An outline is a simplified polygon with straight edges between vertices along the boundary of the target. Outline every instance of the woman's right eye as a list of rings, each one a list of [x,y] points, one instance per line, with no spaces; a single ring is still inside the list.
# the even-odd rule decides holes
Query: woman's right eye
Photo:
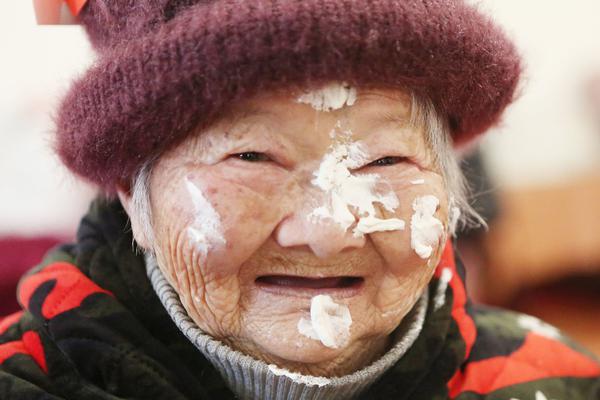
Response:
[[[267,154],[259,152],[249,151],[251,152],[247,152],[232,154],[231,156],[241,160],[243,161],[254,162],[260,162],[271,161],[271,159]]]

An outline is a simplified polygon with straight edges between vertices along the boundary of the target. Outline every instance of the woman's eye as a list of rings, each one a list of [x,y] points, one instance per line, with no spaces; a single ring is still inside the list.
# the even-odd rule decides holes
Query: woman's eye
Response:
[[[241,160],[246,161],[252,162],[271,161],[270,157],[264,153],[250,151],[252,152],[246,152],[234,154],[232,154],[232,156]]]
[[[367,165],[378,166],[382,166],[393,165],[402,162],[406,160],[406,157],[392,156],[387,156],[374,161]]]

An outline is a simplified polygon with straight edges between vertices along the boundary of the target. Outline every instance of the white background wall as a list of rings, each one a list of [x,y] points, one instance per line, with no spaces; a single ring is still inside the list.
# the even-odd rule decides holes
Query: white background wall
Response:
[[[600,171],[600,110],[593,110],[586,99],[587,82],[595,75],[600,75],[600,0],[590,0],[562,1],[558,0],[485,0],[477,2],[483,10],[494,16],[514,39],[524,55],[527,69],[521,97],[507,113],[503,126],[489,134],[483,143],[490,170],[498,185],[505,187],[554,184],[564,182],[580,175]]]
[[[13,234],[42,234],[46,233],[71,234],[85,209],[91,195],[91,189],[76,181],[61,165],[52,152],[50,146],[52,135],[51,111],[68,86],[70,78],[85,70],[92,61],[92,52],[82,31],[79,26],[37,26],[31,0],[3,2],[0,14],[0,226],[0,235]]]
[[[522,97],[509,111],[502,126],[491,133],[483,142],[485,152],[492,175],[499,187],[509,187],[560,183],[581,175],[600,170],[600,120],[585,101],[585,81],[600,72],[600,0],[576,0],[568,2],[556,0],[484,0],[477,2],[484,11],[493,15],[517,42],[526,59],[527,74]],[[13,234],[72,233],[88,202],[93,190],[79,183],[63,169],[49,148],[52,127],[50,115],[57,101],[65,91],[71,78],[82,72],[92,62],[93,56],[82,29],[76,26],[36,26],[31,1],[19,0],[4,3],[0,18],[0,235]]]

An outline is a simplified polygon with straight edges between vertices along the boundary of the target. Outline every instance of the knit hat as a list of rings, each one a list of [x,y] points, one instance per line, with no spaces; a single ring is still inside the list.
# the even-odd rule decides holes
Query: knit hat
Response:
[[[80,20],[98,54],[97,62],[80,78],[74,82],[56,114],[57,150],[64,163],[77,174],[111,192],[118,183],[128,182],[146,160],[159,154],[183,139],[196,128],[209,126],[229,104],[263,91],[293,85],[297,87],[315,87],[333,80],[342,80],[356,87],[398,88],[428,97],[447,119],[456,145],[469,141],[496,123],[505,107],[512,101],[521,71],[520,58],[514,46],[490,19],[462,0],[88,0],[81,11]]]

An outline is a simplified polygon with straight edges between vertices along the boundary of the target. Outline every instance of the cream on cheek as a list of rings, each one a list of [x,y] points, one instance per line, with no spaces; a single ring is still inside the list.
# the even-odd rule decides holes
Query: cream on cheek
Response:
[[[440,199],[443,195],[444,184],[441,176],[432,171],[413,166],[405,169],[388,181],[396,193],[402,192],[405,199],[413,199],[405,206],[411,205],[410,214],[403,214],[409,210],[404,209],[402,215],[410,215],[410,247],[419,258],[428,260],[443,241],[445,230],[444,223],[438,218],[439,214],[445,214],[445,204],[443,208]],[[456,224],[460,215],[459,208],[453,207],[451,200],[449,218],[442,216],[442,220],[447,220],[447,227],[451,231]],[[425,149],[415,152],[421,154],[420,158],[425,159]]]
[[[432,195],[425,195],[427,196],[418,197],[414,200],[412,206],[414,213],[411,219],[411,247],[422,259],[429,259],[433,253],[434,249],[438,247],[440,239],[444,231],[444,227],[441,221],[434,216],[440,204],[438,198]]]
[[[433,267],[438,258],[440,246],[444,243],[443,234],[433,246],[432,253],[426,262],[420,257],[411,246],[412,227],[407,227],[406,231],[396,231],[377,234],[370,236],[371,241],[385,262],[386,267],[373,283],[378,289],[372,301],[374,310],[372,314],[380,317],[379,323],[386,329],[396,326],[415,303],[422,291],[429,281],[434,271]],[[381,168],[380,178],[395,192],[401,203],[395,212],[395,216],[410,221],[415,212],[412,206],[415,200],[427,196],[434,196],[440,199],[440,203],[432,217],[444,221],[446,217],[446,197],[442,177],[434,171],[409,163],[403,163],[392,166]]]
[[[238,337],[243,330],[243,298],[251,291],[250,279],[242,279],[242,265],[264,242],[276,222],[278,207],[272,207],[271,202],[278,199],[270,195],[266,186],[274,186],[257,179],[254,172],[253,189],[245,187],[243,183],[251,172],[247,170],[243,173],[235,166],[223,164],[216,166],[194,166],[185,175],[172,179],[171,190],[180,194],[181,201],[172,209],[183,215],[171,232],[180,232],[176,236],[181,238],[171,250],[171,263],[177,276],[181,296],[195,322],[205,330],[217,337]]]
[[[349,170],[362,166],[368,158],[360,143],[356,142],[336,143],[324,158],[314,176],[312,183],[327,194],[325,205],[314,209],[308,216],[312,218],[328,218],[336,222],[345,231],[355,224],[352,232],[356,238],[368,233],[403,230],[405,226],[404,220],[397,218],[382,219],[375,216],[374,204],[379,202],[388,212],[395,212],[399,205],[399,200],[394,190],[379,192],[374,189],[380,183],[384,183],[386,187],[391,187],[390,182],[382,179],[379,174],[367,174],[355,175]],[[444,231],[444,224],[434,216],[439,209],[440,201],[436,196],[430,194],[416,197],[412,204],[413,214],[411,218],[411,247],[420,258],[429,259],[439,243]],[[411,185],[420,186],[421,191],[428,190],[424,177],[410,180]],[[455,225],[459,215],[457,207],[453,207],[449,225]],[[354,207],[358,216],[358,221],[350,208]]]
[[[192,224],[187,229],[188,239],[192,245],[205,261],[209,251],[217,246],[225,246],[226,240],[222,232],[220,216],[203,194],[200,188],[193,182],[186,177],[184,180],[184,185],[195,211],[195,217]]]
[[[313,210],[309,217],[328,218],[339,224],[344,231],[354,226],[354,236],[383,231],[388,235],[404,229],[404,220],[397,218],[376,218],[374,204],[378,203],[395,215],[410,215],[410,199],[414,199],[421,209],[422,199],[436,198],[424,193],[431,192],[436,193],[435,178],[428,178],[429,183],[421,176],[427,176],[431,172],[421,172],[417,167],[403,168],[408,171],[395,181],[386,179],[380,174],[353,175],[350,169],[362,166],[368,158],[358,142],[336,144],[323,159],[312,183],[326,193],[326,204]],[[388,259],[392,265],[400,263],[405,277],[399,281],[396,270],[388,270],[385,275],[387,286],[378,291],[375,306],[380,306],[381,317],[388,321],[396,321],[404,315],[417,299],[429,270],[422,269],[422,264],[411,261],[409,242],[404,240],[398,240],[388,246],[398,247],[406,246],[407,250],[399,249],[400,257]],[[330,299],[326,302],[321,299],[313,298],[311,305],[310,320],[302,318],[298,323],[298,331],[303,335],[321,342],[325,347],[340,348],[345,346],[349,337],[349,329],[352,319],[345,305],[337,304]],[[429,258],[439,240],[443,226],[434,216],[439,205],[435,202],[432,214],[424,210],[422,217],[412,225],[411,233],[421,246],[430,245]],[[400,207],[398,196],[401,192],[406,200],[405,207]],[[384,193],[375,189],[382,186],[388,189]],[[389,171],[400,171],[389,166]],[[353,206],[357,217],[350,211]],[[375,224],[369,226],[368,222],[374,220]]]
[[[280,174],[268,172],[273,175],[265,179],[266,170],[249,167],[240,168],[241,161],[235,161],[235,165],[225,163],[207,167],[200,171],[189,172],[190,179],[184,179],[183,185],[187,192],[189,200],[188,204],[196,204],[194,218],[188,218],[188,225],[183,227],[193,250],[208,257],[203,265],[197,265],[211,281],[228,279],[238,281],[242,272],[242,266],[266,241],[282,215],[288,201],[284,195],[293,191],[289,184]]]

